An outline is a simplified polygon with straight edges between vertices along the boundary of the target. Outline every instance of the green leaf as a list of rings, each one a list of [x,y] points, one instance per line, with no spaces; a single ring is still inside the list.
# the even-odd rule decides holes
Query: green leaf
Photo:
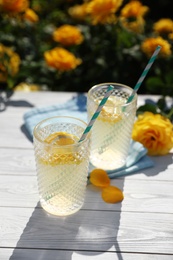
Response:
[[[156,105],[152,104],[146,104],[142,106],[140,106],[137,110],[137,115],[141,114],[147,111],[150,112],[155,113],[153,114],[157,114],[159,111],[158,112],[158,107]]]
[[[158,93],[160,92],[160,88],[161,90],[164,86],[165,85],[163,81],[158,77],[151,77],[147,79],[146,82],[146,88],[152,93]]]
[[[167,107],[166,101],[164,97],[163,97],[158,100],[157,105],[161,111],[165,111],[165,110]]]

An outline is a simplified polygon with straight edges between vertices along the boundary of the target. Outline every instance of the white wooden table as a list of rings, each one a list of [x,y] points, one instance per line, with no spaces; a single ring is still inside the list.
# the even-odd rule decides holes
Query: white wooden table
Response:
[[[48,215],[43,211],[38,202],[38,196],[33,148],[33,144],[29,141],[23,132],[23,114],[33,106],[42,106],[51,105],[57,103],[62,103],[71,98],[74,93],[50,92],[35,92],[31,93],[21,92],[16,92],[11,98],[5,111],[0,113],[0,260],[81,260],[85,259],[102,260],[147,260],[154,259],[169,260],[173,259],[173,159],[172,152],[166,156],[152,158],[155,163],[155,167],[147,169],[127,177],[112,180],[112,184],[117,186],[123,190],[125,198],[122,203],[116,204],[107,204],[103,202],[99,193],[94,190],[92,186],[87,187],[86,199],[83,208],[77,213],[68,217],[55,217]],[[139,96],[138,106],[143,104],[143,100],[149,96]],[[158,100],[157,95],[153,99]]]

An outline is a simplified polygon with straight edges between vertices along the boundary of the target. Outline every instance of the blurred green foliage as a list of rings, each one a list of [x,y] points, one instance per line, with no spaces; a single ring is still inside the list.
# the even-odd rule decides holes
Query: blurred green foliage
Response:
[[[84,21],[76,21],[69,16],[68,9],[74,5],[74,1],[56,0],[46,1],[48,0],[31,0],[30,7],[39,15],[39,20],[36,24],[18,20],[13,17],[10,18],[1,14],[0,21],[0,43],[6,46],[11,47],[19,54],[21,61],[20,69],[18,73],[15,77],[11,77],[6,83],[0,83],[0,88],[12,88],[23,82],[39,85],[43,89],[48,89],[54,91],[73,91],[84,92],[89,90],[93,85],[104,82],[120,82],[128,85],[133,88],[146,65],[149,59],[140,49],[141,42],[151,35],[152,23],[162,18],[162,10],[166,10],[164,17],[170,14],[171,1],[157,1],[157,10],[155,1],[140,1],[144,4],[150,7],[150,11],[146,19],[146,28],[144,33],[136,33],[123,29],[119,23],[115,24],[103,24],[93,25]],[[66,72],[59,72],[47,66],[43,58],[44,52],[57,46],[56,42],[52,40],[52,34],[55,28],[65,24],[77,25],[81,30],[85,39],[80,45],[68,47],[68,50],[72,52],[84,62],[74,70]],[[173,75],[172,71],[173,65],[173,55],[168,58],[157,58],[141,87],[138,93],[145,93],[167,95],[173,96]],[[84,1],[75,1],[75,4],[82,4]],[[124,0],[123,5],[129,2]]]

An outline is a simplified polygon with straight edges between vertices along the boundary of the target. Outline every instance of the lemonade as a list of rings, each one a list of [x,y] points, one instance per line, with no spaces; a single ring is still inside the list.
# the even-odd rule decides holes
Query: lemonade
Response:
[[[95,167],[100,168],[107,170],[112,170],[120,168],[125,165],[131,138],[131,134],[136,112],[136,101],[126,104],[129,94],[126,90],[126,87],[122,88],[118,84],[118,89],[115,88],[114,84],[110,84],[114,86],[114,90],[112,94],[108,99],[101,111],[91,130],[91,150],[90,161]],[[100,101],[103,97],[106,90],[106,84],[102,85],[99,85],[90,90],[88,97],[88,109],[88,120],[90,120]],[[104,88],[105,91],[103,91],[103,86]]]
[[[35,137],[34,141],[35,145],[35,149],[37,169],[38,184],[41,206],[48,212],[55,215],[64,216],[74,213],[80,209],[83,205],[85,192],[87,181],[89,158],[89,145],[88,140],[84,141],[82,144],[78,143],[79,138],[83,131],[81,127],[71,123],[68,127],[77,132],[77,135],[73,133],[69,133],[65,131],[54,132],[50,133],[54,127],[53,125],[46,126],[41,130],[40,135],[42,138],[42,142]],[[64,126],[63,124],[56,124],[56,129],[63,130]],[[49,133],[51,134],[44,134]]]

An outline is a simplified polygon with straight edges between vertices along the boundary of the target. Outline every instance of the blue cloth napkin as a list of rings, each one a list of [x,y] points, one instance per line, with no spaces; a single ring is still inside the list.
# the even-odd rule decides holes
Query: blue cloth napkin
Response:
[[[40,121],[49,117],[56,116],[73,116],[81,119],[87,123],[86,101],[86,97],[84,94],[80,94],[63,104],[58,104],[46,107],[34,108],[30,110],[24,114],[24,119],[25,127],[31,139],[33,136],[33,130],[36,124],[40,122]],[[131,141],[130,149],[129,150],[129,154],[127,158],[127,161],[125,166],[116,170],[108,171],[109,177],[114,178],[129,175],[138,171],[147,168],[155,166],[153,162],[147,155],[147,150],[143,146],[143,145],[137,142]],[[92,165],[90,165],[90,170],[92,170]]]

